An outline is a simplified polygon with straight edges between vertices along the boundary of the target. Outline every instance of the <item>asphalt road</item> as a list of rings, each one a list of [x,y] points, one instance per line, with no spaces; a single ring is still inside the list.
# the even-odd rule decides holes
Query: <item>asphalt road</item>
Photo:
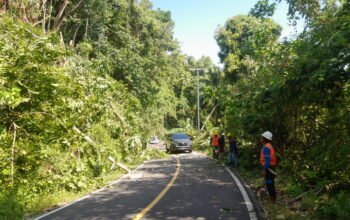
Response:
[[[129,176],[106,188],[51,214],[37,218],[38,219],[132,219],[183,219],[190,220],[194,219],[198,220],[237,219],[241,220],[252,219],[249,215],[247,207],[247,201],[245,201],[239,188],[229,172],[215,161],[207,158],[196,153],[190,154],[177,154],[170,157],[166,160],[151,161],[143,165]]]

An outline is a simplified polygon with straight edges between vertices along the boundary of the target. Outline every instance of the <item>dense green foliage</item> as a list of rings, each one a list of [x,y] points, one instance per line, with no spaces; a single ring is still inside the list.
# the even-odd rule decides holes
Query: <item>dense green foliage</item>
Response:
[[[149,135],[165,133],[165,127],[177,127],[187,122],[192,125],[192,118],[187,118],[191,109],[184,94],[193,90],[194,80],[188,69],[187,58],[179,50],[178,43],[173,39],[172,32],[173,24],[169,12],[153,10],[149,1],[134,2],[130,0],[118,1],[45,1],[11,1],[1,6],[4,10],[0,20],[0,165],[0,217],[12,219],[22,218],[24,211],[31,211],[30,207],[48,195],[63,191],[78,192],[91,189],[103,184],[105,177],[114,173],[117,168],[115,163],[120,162],[132,166],[160,154],[144,149]]]
[[[274,145],[279,152],[281,161],[280,168],[285,178],[290,178],[301,191],[313,190],[321,194],[309,209],[314,210],[323,218],[344,218],[349,217],[350,213],[338,205],[349,206],[350,167],[348,162],[350,153],[349,98],[350,72],[349,68],[350,58],[350,10],[349,3],[337,4],[333,1],[329,1],[320,11],[317,7],[309,7],[319,13],[311,14],[302,10],[296,10],[309,18],[307,28],[296,40],[281,42],[277,40],[279,33],[279,28],[264,16],[239,16],[231,18],[217,33],[217,40],[221,49],[220,56],[225,65],[225,73],[232,81],[226,85],[230,97],[225,102],[225,124],[245,143],[251,143],[247,160],[257,155],[259,151],[259,134],[266,130],[270,130],[274,135]],[[255,158],[256,163],[245,163],[248,168],[258,167],[258,162]],[[257,11],[265,9],[257,5]],[[290,6],[295,9],[295,4]]]

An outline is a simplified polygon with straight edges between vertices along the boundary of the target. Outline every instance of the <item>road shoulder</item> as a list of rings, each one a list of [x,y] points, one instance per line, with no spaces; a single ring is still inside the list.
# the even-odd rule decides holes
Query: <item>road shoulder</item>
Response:
[[[235,169],[231,167],[229,167],[225,166],[232,171],[239,180],[245,189],[250,199],[253,206],[254,210],[256,214],[257,219],[266,219],[264,212],[257,198],[254,193],[249,186]]]
[[[266,217],[262,208],[257,198],[254,193],[249,186],[244,180],[241,176],[238,171],[231,167],[226,166],[222,164],[221,164],[224,168],[228,168],[229,170],[233,172],[233,173],[238,179],[244,188],[248,195],[251,202],[253,206],[253,209],[256,215],[256,218],[260,220],[260,219],[262,220],[266,219]],[[201,152],[196,151],[193,153],[196,153],[206,157],[210,159],[218,161],[215,159],[213,159],[207,155]],[[235,181],[233,180],[235,183],[237,185]]]

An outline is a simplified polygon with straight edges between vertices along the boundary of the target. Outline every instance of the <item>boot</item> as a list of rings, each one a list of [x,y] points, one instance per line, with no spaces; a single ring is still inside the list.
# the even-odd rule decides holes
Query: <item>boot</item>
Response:
[[[271,201],[272,203],[276,203],[276,196],[270,196]]]

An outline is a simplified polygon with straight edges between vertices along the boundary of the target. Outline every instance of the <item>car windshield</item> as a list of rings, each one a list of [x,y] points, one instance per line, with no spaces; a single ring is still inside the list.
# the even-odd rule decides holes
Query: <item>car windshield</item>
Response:
[[[186,134],[180,133],[175,133],[177,134],[172,134],[171,139],[175,140],[178,139],[189,139],[189,138]]]

